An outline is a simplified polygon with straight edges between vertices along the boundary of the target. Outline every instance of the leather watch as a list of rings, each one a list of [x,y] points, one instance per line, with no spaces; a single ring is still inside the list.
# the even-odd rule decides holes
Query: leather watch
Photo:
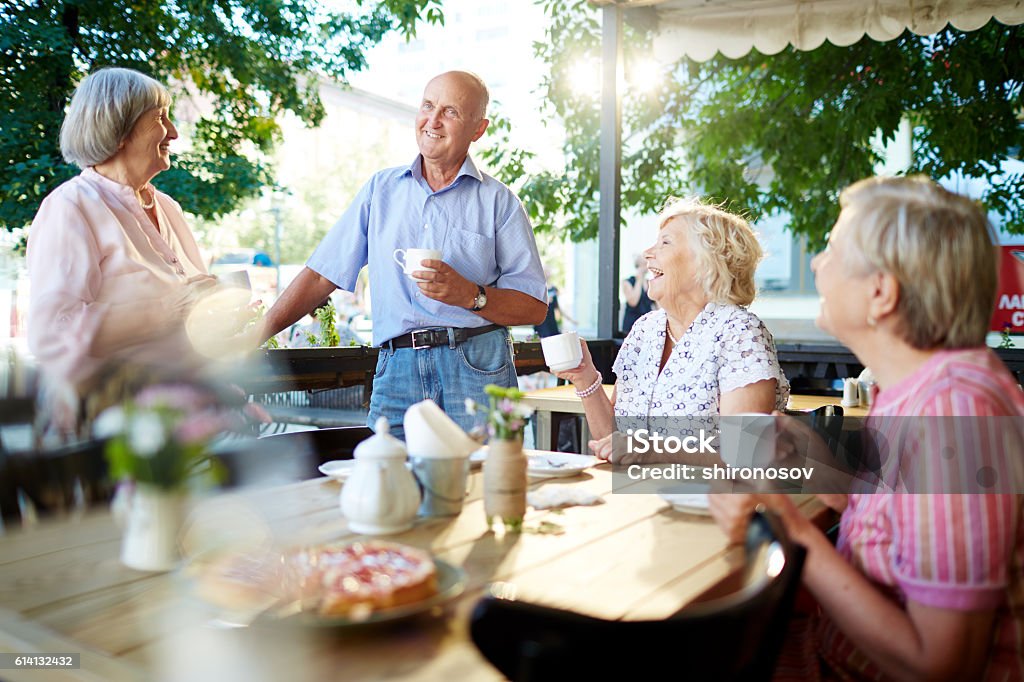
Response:
[[[485,290],[483,286],[478,284],[478,292],[474,300],[474,304],[470,311],[477,312],[483,309],[487,303],[487,298]]]

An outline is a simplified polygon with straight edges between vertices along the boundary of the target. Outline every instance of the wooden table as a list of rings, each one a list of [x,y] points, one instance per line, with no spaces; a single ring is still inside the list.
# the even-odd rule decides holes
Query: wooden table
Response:
[[[538,447],[553,449],[557,448],[557,434],[552,433],[552,417],[553,413],[583,415],[584,411],[581,399],[576,396],[572,384],[550,388],[540,389],[526,392],[523,402],[534,409],[537,427],[536,440]],[[800,410],[810,410],[825,405],[841,405],[841,398],[828,396],[791,395],[787,409]],[[844,416],[861,418],[867,415],[867,408],[857,407],[844,407]],[[585,450],[589,437],[589,430],[586,419],[582,419],[581,436],[581,444]],[[614,385],[604,385],[603,389],[610,399]]]
[[[603,465],[571,479],[552,480],[603,495],[604,504],[555,512],[530,510],[525,526],[536,531],[545,520],[563,534],[522,533],[499,538],[485,529],[479,473],[473,473],[473,491],[459,517],[422,520],[411,530],[392,539],[432,551],[437,557],[466,570],[467,591],[442,611],[383,627],[309,631],[258,628],[222,629],[210,626],[218,612],[194,596],[192,579],[183,572],[150,575],[125,568],[118,561],[120,534],[106,511],[0,537],[0,651],[82,653],[82,670],[57,673],[3,670],[0,677],[11,680],[72,679],[103,680],[372,680],[390,678],[470,680],[500,679],[468,639],[468,615],[489,582],[513,582],[521,598],[610,618],[661,618],[729,583],[742,563],[742,550],[728,546],[711,519],[675,512],[657,496],[611,493],[611,472]],[[337,507],[339,484],[325,478],[255,492],[222,494],[199,504],[187,539],[219,533],[234,539],[270,535],[293,544],[353,538]],[[805,513],[823,523],[828,514],[814,498],[800,498]]]

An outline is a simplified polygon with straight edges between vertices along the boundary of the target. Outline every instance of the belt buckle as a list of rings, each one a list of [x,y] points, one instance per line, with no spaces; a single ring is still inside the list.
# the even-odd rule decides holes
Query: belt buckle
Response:
[[[418,350],[427,348],[431,347],[429,341],[422,345],[417,345],[417,334],[423,334],[428,335],[428,340],[431,330],[427,329],[422,329],[420,330],[415,330],[410,333],[412,343],[412,347],[414,350]]]

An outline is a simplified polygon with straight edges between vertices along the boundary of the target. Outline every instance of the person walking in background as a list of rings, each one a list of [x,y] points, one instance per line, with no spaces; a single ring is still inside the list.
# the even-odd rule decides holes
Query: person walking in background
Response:
[[[507,326],[540,324],[547,311],[545,279],[533,231],[523,205],[507,186],[479,171],[469,155],[469,146],[484,134],[489,122],[485,115],[490,95],[480,77],[461,70],[435,76],[427,85],[414,124],[419,153],[411,164],[375,173],[312,255],[303,270],[268,312],[259,334],[265,339],[298,320],[337,288],[353,290],[361,267],[368,264],[373,301],[373,343],[380,347],[368,419],[371,427],[381,415],[388,419],[396,436],[402,437],[405,410],[414,403],[430,398],[467,431],[475,422],[465,409],[465,398],[484,402],[484,385],[518,386]],[[441,260],[424,259],[421,269],[407,274],[392,260],[395,250],[415,247],[441,251]]]
[[[624,336],[628,335],[634,323],[641,317],[653,309],[653,302],[648,294],[647,267],[646,259],[641,255],[635,257],[636,274],[630,276],[622,281],[621,287],[625,304],[622,326],[621,330]]]
[[[547,337],[559,334],[561,323],[563,319],[575,325],[576,321],[561,308],[558,299],[558,288],[551,282],[552,276],[549,266],[544,265],[544,274],[548,284],[547,292],[548,304],[547,314],[542,324],[534,326],[535,333],[541,338]]]

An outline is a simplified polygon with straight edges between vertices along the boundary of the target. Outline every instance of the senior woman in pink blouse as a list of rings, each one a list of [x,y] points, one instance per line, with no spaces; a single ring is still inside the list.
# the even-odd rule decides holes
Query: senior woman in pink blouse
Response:
[[[29,345],[49,379],[84,392],[101,367],[114,361],[175,370],[199,365],[185,334],[183,321],[198,292],[216,282],[206,271],[198,246],[178,204],[150,184],[153,177],[170,167],[170,146],[178,134],[169,117],[170,96],[164,86],[142,73],[122,68],[104,68],[85,78],[74,93],[59,139],[64,159],[81,167],[82,172],[50,193],[43,201],[29,231],[28,259],[31,293],[28,332]]]
[[[872,371],[879,387],[865,426],[900,448],[882,461],[900,471],[908,464],[946,475],[974,457],[1011,462],[1020,457],[1019,417],[1024,416],[1024,394],[998,357],[984,343],[995,299],[997,260],[991,228],[977,205],[923,178],[864,179],[842,192],[842,210],[826,248],[812,263],[822,304],[817,325],[836,336]],[[1024,518],[1019,494],[948,494],[967,489],[967,479],[958,488],[916,490],[900,485],[877,492],[822,496],[823,501],[843,513],[836,547],[794,505],[788,496],[711,495],[711,510],[717,522],[734,541],[742,537],[751,507],[759,501],[779,512],[791,537],[808,548],[802,581],[819,603],[823,615],[799,637],[792,637],[794,648],[814,653],[802,663],[783,657],[800,678],[886,679],[1019,680],[1024,678]]]

